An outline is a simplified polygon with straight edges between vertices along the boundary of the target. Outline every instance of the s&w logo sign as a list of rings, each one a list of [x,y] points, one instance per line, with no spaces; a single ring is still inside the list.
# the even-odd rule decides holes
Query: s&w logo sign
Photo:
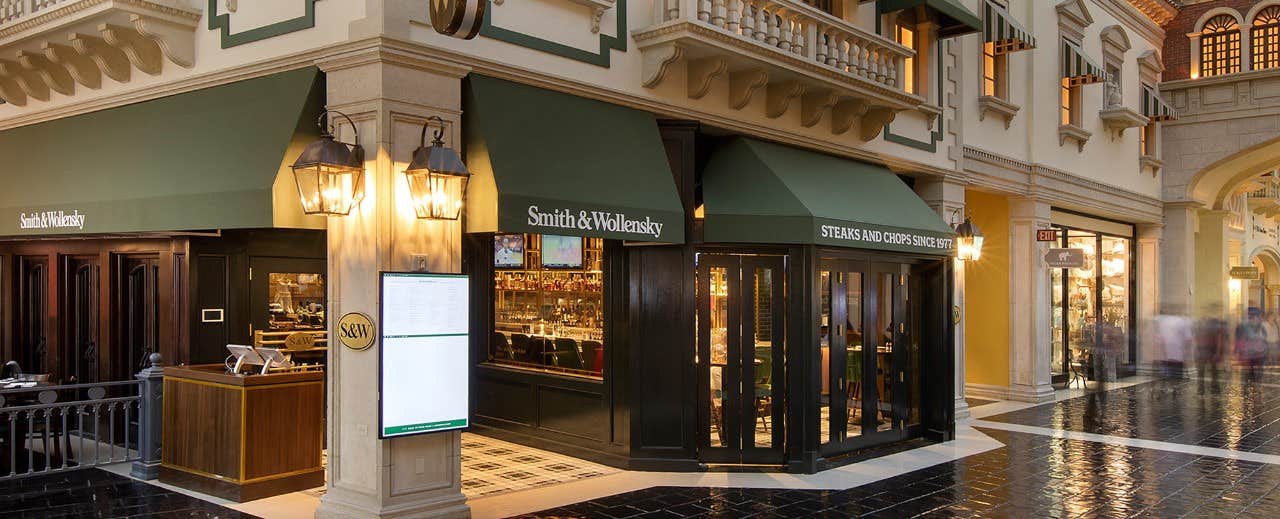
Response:
[[[430,0],[430,15],[433,28],[441,34],[462,39],[472,39],[478,34],[483,23],[484,16],[489,0]]]

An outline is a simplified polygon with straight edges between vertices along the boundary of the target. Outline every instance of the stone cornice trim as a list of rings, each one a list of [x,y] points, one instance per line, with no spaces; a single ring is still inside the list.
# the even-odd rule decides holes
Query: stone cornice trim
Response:
[[[1159,223],[1163,218],[1161,199],[1102,183],[1038,163],[1030,163],[971,146],[964,146],[965,161],[964,169],[971,185],[985,187],[1019,196],[1034,198],[1056,206],[1084,210],[1105,216],[1116,217],[1136,223]]]
[[[1158,48],[1162,46],[1166,33],[1161,26],[1164,22],[1154,21],[1150,15],[1135,7],[1134,3],[1160,3],[1164,0],[1094,0],[1094,3],[1102,8],[1127,27],[1131,29]],[[1165,20],[1166,22],[1176,16],[1176,11]]]
[[[185,9],[144,0],[81,0],[61,5],[43,13],[15,24],[0,28],[0,40],[14,36],[104,4],[119,4],[136,8],[158,14],[185,20],[192,26],[197,25],[202,16],[201,12],[197,10]]]
[[[1229,74],[1191,79],[1183,79],[1164,81],[1159,85],[1162,92],[1185,88],[1210,86],[1240,81],[1260,79],[1272,76],[1280,76],[1280,68],[1270,68],[1272,69],[1253,70]]]
[[[319,66],[323,70],[335,70],[385,59],[406,66],[456,75],[466,70],[557,91],[647,111],[666,117],[695,120],[731,131],[879,165],[884,165],[901,174],[954,178],[956,169],[886,155],[881,152],[868,150],[854,137],[848,136],[849,145],[830,141],[815,140],[811,135],[760,125],[694,109],[675,106],[656,100],[585,84],[534,69],[524,68],[421,43],[387,36],[378,36],[268,59],[225,70],[214,71],[115,95],[72,103],[61,107],[0,120],[0,131],[17,127],[59,119],[221,85],[308,66]]]

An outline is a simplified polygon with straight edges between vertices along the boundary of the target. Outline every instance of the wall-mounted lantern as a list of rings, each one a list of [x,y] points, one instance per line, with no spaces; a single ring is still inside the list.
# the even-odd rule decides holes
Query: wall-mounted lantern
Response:
[[[460,216],[467,183],[471,174],[457,152],[444,146],[443,137],[445,123],[443,119],[432,115],[424,124],[421,139],[421,145],[414,152],[410,163],[405,172],[417,217],[424,219],[457,220]],[[430,146],[426,146],[426,134],[433,122],[437,125],[433,135],[433,140]]]
[[[307,215],[319,215],[342,216],[349,214],[352,208],[360,203],[364,196],[364,152],[360,144],[351,144],[338,141],[333,136],[333,128],[328,119],[330,113],[345,118],[356,133],[356,142],[358,142],[358,130],[352,120],[341,112],[325,110],[321,113],[317,123],[321,130],[321,138],[309,144],[292,166],[303,210]]]
[[[962,223],[960,223],[955,226],[957,249],[957,259],[964,261],[976,261],[980,259],[984,239],[980,230],[977,225],[973,223],[970,217],[966,216]]]

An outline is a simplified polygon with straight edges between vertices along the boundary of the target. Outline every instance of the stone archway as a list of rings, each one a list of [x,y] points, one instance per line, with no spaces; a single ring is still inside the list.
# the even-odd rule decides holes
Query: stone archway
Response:
[[[1260,278],[1250,284],[1248,302],[1246,306],[1263,308],[1269,311],[1276,311],[1280,305],[1280,251],[1270,245],[1263,245],[1255,248],[1248,256],[1248,263],[1258,267],[1260,271]]]
[[[1223,156],[1195,174],[1186,185],[1183,200],[1197,202],[1207,209],[1222,210],[1226,198],[1231,195],[1241,186],[1253,179],[1280,166],[1280,136],[1248,147],[1243,147]]]

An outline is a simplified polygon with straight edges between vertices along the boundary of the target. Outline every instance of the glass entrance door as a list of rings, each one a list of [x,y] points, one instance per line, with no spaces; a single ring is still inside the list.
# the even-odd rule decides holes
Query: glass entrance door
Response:
[[[820,352],[819,403],[821,454],[829,455],[875,444],[898,440],[913,434],[911,427],[919,423],[920,410],[919,379],[920,365],[919,324],[912,306],[912,297],[919,289],[907,265],[838,260],[823,261],[819,272],[820,322]]]
[[[699,378],[699,460],[708,463],[782,464],[785,435],[785,306],[784,257],[699,254],[697,272],[697,361]]]

